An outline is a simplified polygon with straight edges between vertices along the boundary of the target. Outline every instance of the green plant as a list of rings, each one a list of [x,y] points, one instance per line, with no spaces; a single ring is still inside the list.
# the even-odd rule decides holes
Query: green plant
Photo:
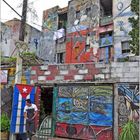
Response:
[[[122,131],[120,135],[119,140],[138,140],[139,138],[139,133],[138,129],[136,125],[133,121],[129,120],[131,121],[129,121],[125,124],[124,125]]]
[[[9,131],[10,125],[10,121],[7,115],[3,113],[0,117],[0,131],[2,132]]]
[[[132,52],[133,53],[138,56],[139,54],[139,0],[131,0],[131,4],[130,8],[131,6],[131,11],[136,14],[135,15],[134,17],[130,17],[129,20],[130,24],[131,22],[132,28],[132,29],[129,33],[130,37],[131,35],[132,40],[129,41],[130,45],[130,48]]]

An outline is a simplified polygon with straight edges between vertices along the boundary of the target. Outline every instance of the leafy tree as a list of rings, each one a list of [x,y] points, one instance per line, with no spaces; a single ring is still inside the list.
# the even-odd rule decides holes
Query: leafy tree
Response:
[[[136,17],[133,17],[129,18],[129,22],[131,23],[132,27],[132,29],[129,33],[130,37],[131,35],[132,40],[130,40],[129,44],[130,42],[130,48],[133,54],[134,53],[135,55],[139,55],[139,0],[131,0],[131,11],[134,12],[135,16]]]

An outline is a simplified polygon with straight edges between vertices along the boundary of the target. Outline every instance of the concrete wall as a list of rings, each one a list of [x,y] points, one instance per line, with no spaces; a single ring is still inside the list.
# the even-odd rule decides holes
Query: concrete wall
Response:
[[[31,69],[31,82],[32,84],[37,83],[41,83],[45,84],[50,83],[58,83],[65,82],[63,83],[72,82],[96,82],[98,83],[103,82],[105,83],[110,82],[114,83],[115,82],[127,82],[125,83],[134,82],[139,82],[139,63],[137,62],[125,62],[121,63],[117,62],[113,62],[110,64],[102,64],[98,63],[94,64],[93,63],[81,64],[76,64],[66,65],[68,64],[62,65],[51,65],[37,66],[33,66]]]

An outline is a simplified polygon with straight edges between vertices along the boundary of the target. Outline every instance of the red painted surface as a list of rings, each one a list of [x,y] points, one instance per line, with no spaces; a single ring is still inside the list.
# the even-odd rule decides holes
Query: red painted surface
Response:
[[[61,68],[61,65],[54,65],[48,66],[48,69],[46,70],[41,70],[41,67],[39,66],[34,67],[34,65],[31,70],[36,71],[34,72],[36,73],[31,75],[31,80],[33,80],[36,84],[36,82],[40,82],[38,80],[39,76],[44,76],[44,79],[46,80],[40,81],[45,83],[47,82],[45,81],[54,81],[58,75],[59,76],[64,77],[64,80],[67,81],[74,81],[74,76],[79,74],[79,70],[88,70],[88,73],[86,73],[80,74],[84,76],[84,79],[83,80],[93,81],[95,75],[100,73],[100,70],[97,68],[96,68],[95,64],[91,63],[86,63],[88,64],[79,64],[68,66],[70,65],[65,65],[63,66],[67,66],[67,69],[66,70],[68,73],[64,75],[65,74],[61,74],[62,69],[63,65],[62,66]],[[45,75],[45,73],[46,71],[48,71],[51,73],[47,75]]]
[[[72,124],[74,125],[63,123],[57,123],[56,126],[56,130],[55,132],[56,136],[66,137],[70,138],[74,138],[88,140],[92,140],[96,138],[98,140],[113,140],[112,129],[110,129],[106,127],[93,126],[89,126],[78,124]]]
[[[46,80],[49,80],[50,81],[55,79],[55,77],[53,76],[47,76]]]
[[[35,103],[38,109],[38,113],[36,117],[35,118],[35,128],[37,129],[39,126],[39,121],[40,107],[40,98],[41,94],[40,96],[41,90],[39,87],[37,87],[35,97]]]
[[[87,52],[85,51],[86,39],[86,35],[90,32],[87,30],[82,30],[84,31],[80,31],[79,34],[76,32],[68,34],[69,41],[67,42],[66,43],[66,53],[65,62],[68,63],[78,63],[87,62],[91,62],[90,57],[91,57],[92,47],[89,52]],[[79,38],[81,36],[85,38],[84,40],[83,38],[81,42],[81,40],[79,41],[74,42],[74,38],[75,40],[78,36]],[[80,36],[79,35],[80,33]]]
[[[87,51],[85,50],[87,34],[93,32],[93,31],[94,30],[83,30],[78,33],[76,32],[68,34],[67,37],[68,38],[66,44],[66,52],[65,63],[77,63],[92,62],[96,62],[100,61],[100,59],[104,58],[104,62],[106,60],[105,55],[105,49],[103,48],[98,48],[97,53],[95,53],[96,51],[94,45]],[[108,32],[113,31],[113,24],[109,24],[111,25],[101,26],[103,27],[97,27],[95,31],[94,29],[95,34],[94,37],[95,38],[91,40],[98,41],[98,45],[99,45],[100,38],[100,34]],[[115,50],[111,50],[111,55],[110,53],[111,60],[112,58],[114,53],[112,52]],[[86,38],[84,39],[78,40],[79,36],[80,37]],[[99,47],[100,46],[97,46],[95,47]],[[77,37],[77,42],[76,40]]]
[[[93,75],[86,75],[85,77],[84,75],[84,80],[92,80],[93,79]]]
[[[74,80],[74,76],[69,75],[65,75],[67,76],[64,76],[64,80]]]
[[[99,33],[110,32],[108,31],[113,31],[113,22],[112,24],[100,27],[99,28]]]

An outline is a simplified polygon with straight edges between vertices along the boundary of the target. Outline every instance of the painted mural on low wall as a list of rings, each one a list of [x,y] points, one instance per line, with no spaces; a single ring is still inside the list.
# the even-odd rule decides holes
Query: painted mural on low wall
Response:
[[[56,122],[57,120],[55,133],[58,137],[59,136],[74,138],[86,139],[107,140],[112,140],[113,134],[112,136],[113,112],[113,89],[111,85],[109,86],[84,86],[86,87],[80,86],[61,86],[59,87],[57,103],[56,109],[57,111],[57,115]]]
[[[139,107],[140,98],[139,89],[139,85],[137,84],[120,84],[118,88],[119,98],[119,104],[118,108],[119,107],[118,111],[119,117],[119,126],[121,126],[127,122],[129,120],[133,120],[137,122],[138,122],[140,116]]]

